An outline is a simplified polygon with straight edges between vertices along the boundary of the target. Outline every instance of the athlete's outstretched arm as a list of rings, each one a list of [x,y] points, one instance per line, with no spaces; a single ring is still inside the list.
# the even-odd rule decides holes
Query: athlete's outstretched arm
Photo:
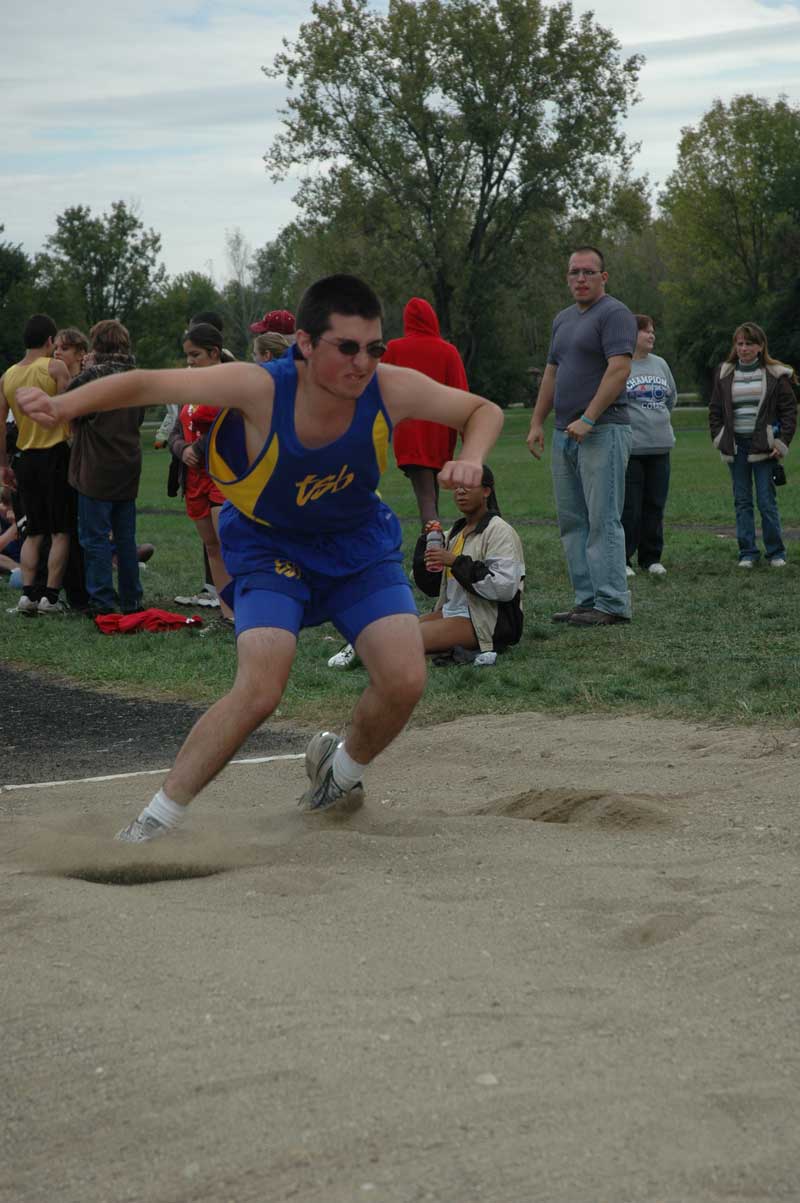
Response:
[[[462,447],[456,460],[446,463],[439,474],[439,480],[443,487],[453,488],[459,484],[474,486],[480,483],[483,464],[501,432],[504,420],[502,410],[492,402],[478,395],[440,384],[421,373],[392,365],[381,365],[378,370],[381,394],[394,424],[408,417],[437,422],[459,430],[462,436]]]
[[[274,386],[270,375],[254,364],[222,364],[201,370],[173,369],[151,371],[135,370],[100,378],[69,392],[53,397],[36,388],[19,388],[16,397],[21,409],[33,420],[48,428],[91,413],[130,407],[144,407],[166,403],[187,404],[205,404],[240,410],[250,419],[257,422],[270,419]]]

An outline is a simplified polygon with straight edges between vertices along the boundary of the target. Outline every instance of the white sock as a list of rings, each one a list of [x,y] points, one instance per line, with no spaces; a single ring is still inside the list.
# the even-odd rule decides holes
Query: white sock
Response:
[[[171,799],[160,789],[139,816],[140,820],[148,816],[155,819],[164,826],[171,829],[177,826],[186,812],[186,807],[175,802]]]
[[[334,779],[341,789],[348,791],[360,783],[366,766],[359,763],[352,759],[346,751],[344,741],[341,741],[338,746],[333,758],[332,769]]]

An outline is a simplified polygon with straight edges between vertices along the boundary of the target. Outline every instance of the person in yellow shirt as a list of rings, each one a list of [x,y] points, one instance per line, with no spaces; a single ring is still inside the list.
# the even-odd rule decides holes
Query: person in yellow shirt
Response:
[[[38,387],[51,397],[64,392],[71,379],[65,363],[52,357],[57,330],[55,322],[45,314],[34,314],[24,328],[25,357],[0,376],[0,485],[17,491],[20,509],[27,519],[27,535],[21,554],[23,589],[17,608],[24,616],[63,612],[59,594],[69,554],[70,533],[75,521],[75,494],[68,484],[69,450],[69,427],[64,423],[47,430],[30,420],[19,408],[15,399],[16,389],[27,386]],[[44,590],[37,589],[34,583],[44,536],[52,537],[47,566],[47,584]],[[18,428],[17,454],[13,468],[9,465],[6,442],[6,421],[10,409]]]

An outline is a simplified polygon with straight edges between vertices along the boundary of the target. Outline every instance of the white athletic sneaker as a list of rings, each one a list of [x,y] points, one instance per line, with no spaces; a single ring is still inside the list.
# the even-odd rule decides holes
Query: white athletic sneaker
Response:
[[[173,598],[174,602],[179,605],[191,607],[199,607],[218,608],[220,603],[216,596],[202,590],[200,593],[191,596],[185,595],[180,595]]]
[[[329,668],[344,669],[355,667],[360,661],[353,645],[348,644],[326,662]]]
[[[49,601],[45,595],[39,600],[37,609],[39,614],[63,614],[67,611],[65,607],[59,600],[54,603]]]
[[[663,564],[657,562],[649,565],[648,570],[649,573],[655,576],[661,576],[666,575],[667,571]]]
[[[754,561],[750,559],[743,559],[738,561],[738,568],[743,569],[752,569],[754,565]]]
[[[170,829],[148,814],[143,821],[137,816],[127,827],[118,832],[115,837],[117,841],[134,843],[145,842],[166,834]]]
[[[773,568],[782,568],[786,566],[786,562],[785,558],[781,557],[775,557],[770,562],[770,566]]]
[[[38,615],[38,603],[29,598],[23,593],[18,602],[15,611],[24,616],[32,617]]]
[[[472,662],[475,667],[495,666],[497,659],[497,653],[493,651],[489,651],[478,654]]]
[[[308,811],[323,811],[334,807],[343,811],[353,811],[363,806],[364,796],[363,787],[360,783],[349,790],[344,790],[334,781],[332,767],[333,759],[340,740],[338,735],[328,732],[320,732],[311,739],[306,752],[305,763],[306,772],[311,784],[300,799],[299,806]]]
[[[626,577],[630,578],[636,575],[635,571],[630,565],[626,565]]]

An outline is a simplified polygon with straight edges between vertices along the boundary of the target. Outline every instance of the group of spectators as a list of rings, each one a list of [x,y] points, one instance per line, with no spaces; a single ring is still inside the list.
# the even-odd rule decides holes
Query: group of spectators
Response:
[[[601,251],[585,245],[571,255],[566,278],[575,303],[556,315],[548,357],[526,442],[537,460],[544,451],[544,422],[553,409],[552,473],[559,528],[574,595],[572,606],[553,615],[554,621],[592,628],[631,620],[631,596],[627,581],[639,569],[663,577],[664,515],[669,486],[676,384],[667,363],[654,353],[655,323],[606,293],[607,274]],[[152,546],[136,544],[136,500],[141,470],[141,409],[127,408],[86,415],[67,428],[44,429],[21,413],[14,400],[17,388],[33,385],[52,395],[136,366],[127,329],[114,319],[97,323],[86,337],[76,328],[57,330],[50,317],[35,314],[24,327],[25,357],[0,378],[0,571],[19,571],[22,592],[16,609],[24,615],[60,613],[62,584],[71,606],[94,616],[141,608],[140,563],[152,554]],[[453,457],[457,432],[438,423],[406,419],[394,431],[395,458],[412,485],[422,527],[414,558],[414,578],[422,591],[436,598],[434,611],[423,618],[423,640],[429,653],[486,663],[520,639],[525,568],[521,542],[512,527],[500,518],[492,472],[487,466],[481,486],[454,491],[461,517],[445,535],[439,516],[438,470]],[[766,557],[774,569],[787,563],[775,491],[785,478],[781,464],[797,426],[793,370],[770,357],[765,331],[750,321],[735,330],[731,352],[716,374],[709,414],[712,440],[731,469],[740,567],[751,569],[758,559],[752,486],[761,515]],[[207,405],[169,406],[153,445],[171,450],[168,493],[182,497],[203,549],[204,585],[194,596],[175,598],[179,603],[219,606],[224,624],[234,618],[224,596],[230,581],[219,546],[219,510],[225,499],[207,469],[206,444],[220,409]],[[404,308],[404,336],[388,342],[382,362],[416,370],[452,388],[468,390],[467,376],[457,348],[442,338],[436,314],[428,302],[415,296]],[[211,311],[194,315],[182,337],[182,350],[190,370],[234,361],[223,343],[223,318]],[[265,365],[289,352],[294,340],[294,316],[281,309],[252,324],[254,362]],[[349,644],[328,662],[331,667],[348,667],[358,658]]]
[[[16,404],[17,389],[34,386],[53,396],[136,366],[128,330],[117,320],[104,320],[93,326],[88,336],[72,326],[59,331],[50,316],[38,313],[29,319],[23,332],[25,356],[0,377],[0,573],[6,573],[22,588],[16,610],[25,617],[63,613],[68,606],[93,618],[116,612],[131,614],[141,609],[140,565],[153,555],[153,545],[136,543],[136,503],[142,467],[141,436],[144,408],[126,408],[90,414],[71,424],[48,429],[31,420]],[[231,612],[217,597],[228,580],[219,549],[216,514],[223,500],[205,469],[203,441],[218,411],[209,407],[170,407],[155,440],[156,447],[168,445],[173,453],[167,492],[181,493],[204,546],[205,582],[199,596],[175,599],[186,604],[221,605],[223,621],[230,622]],[[183,351],[190,369],[234,360],[222,344],[222,318],[214,312],[195,315],[183,337]],[[266,363],[290,347],[295,321],[289,311],[275,311],[254,325],[254,361]]]
[[[14,396],[19,388],[32,385],[53,396],[106,375],[129,370],[135,366],[127,330],[116,320],[101,321],[93,327],[88,338],[73,327],[58,331],[50,316],[38,314],[29,319],[23,332],[26,355],[0,378],[0,484],[7,517],[17,539],[22,592],[16,610],[27,616],[61,613],[65,608],[60,596],[63,587],[71,607],[94,615],[112,611],[118,603],[126,613],[139,609],[141,597],[135,504],[141,470],[140,428],[144,411],[132,410],[91,415],[69,427],[61,424],[49,430],[30,420],[18,407]],[[141,559],[150,558],[152,547],[141,548]],[[118,573],[118,595],[113,582],[114,566]]]
[[[605,293],[608,276],[601,250],[582,245],[569,258],[567,282],[575,303],[559,313],[554,320],[548,359],[526,441],[537,460],[544,452],[544,422],[553,409],[556,415],[552,447],[552,473],[559,529],[574,594],[572,606],[554,614],[552,620],[582,627],[596,627],[631,621],[631,597],[626,578],[634,575],[633,558],[653,575],[663,576],[663,517],[669,481],[669,453],[674,442],[670,415],[676,399],[675,384],[666,362],[653,354],[655,331],[651,317],[632,314],[625,304]],[[717,371],[709,411],[711,438],[731,469],[740,567],[751,569],[760,555],[756,542],[753,499],[754,482],[767,558],[773,569],[787,564],[774,488],[786,478],[781,465],[797,426],[793,369],[771,358],[763,329],[749,321],[734,330],[731,352]]]

